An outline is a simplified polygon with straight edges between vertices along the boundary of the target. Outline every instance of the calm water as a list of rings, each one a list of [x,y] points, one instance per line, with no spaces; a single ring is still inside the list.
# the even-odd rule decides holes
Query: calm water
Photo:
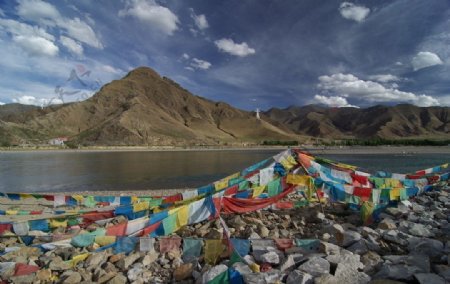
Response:
[[[72,191],[107,190],[132,190],[174,188],[192,188],[207,184],[276,154],[279,150],[263,150],[243,151],[211,151],[137,152],[34,152],[0,153],[0,191],[5,192]],[[450,161],[450,154],[418,154],[401,156],[379,154],[373,155],[342,155],[322,155],[323,157],[359,166],[371,172],[382,170],[404,173],[441,164]]]

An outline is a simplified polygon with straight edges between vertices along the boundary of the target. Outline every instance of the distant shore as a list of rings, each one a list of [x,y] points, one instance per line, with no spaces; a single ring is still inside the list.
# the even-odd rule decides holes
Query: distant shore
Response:
[[[98,146],[94,147],[89,147],[78,149],[52,148],[41,148],[37,149],[33,148],[0,148],[0,153],[29,152],[80,152],[161,152],[166,151],[170,152],[175,151],[264,151],[277,150],[281,151],[288,148],[287,146],[260,146],[238,147],[225,146],[221,147],[192,147],[158,146]],[[290,148],[297,148],[315,155],[326,154],[394,154],[398,155],[421,154],[445,154],[450,153],[450,146],[362,146],[317,146],[306,145],[302,146],[293,146]]]

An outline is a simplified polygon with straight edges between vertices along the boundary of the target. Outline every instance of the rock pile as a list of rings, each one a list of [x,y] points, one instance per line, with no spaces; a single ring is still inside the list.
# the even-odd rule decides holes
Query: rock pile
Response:
[[[0,249],[5,252],[0,258],[0,278],[13,283],[160,283],[206,283],[228,269],[229,264],[241,274],[246,283],[436,283],[450,283],[450,197],[447,189],[423,194],[410,201],[403,201],[396,207],[389,208],[380,215],[380,222],[367,226],[362,224],[358,213],[341,204],[327,205],[323,214],[317,204],[302,208],[272,211],[266,210],[240,215],[228,215],[222,216],[229,228],[232,237],[256,240],[281,240],[285,239],[316,240],[302,245],[282,247],[265,242],[254,242],[250,253],[243,258],[249,263],[258,263],[262,272],[254,272],[245,264],[238,262],[231,265],[229,254],[224,253],[214,267],[206,264],[204,258],[186,259],[178,249],[161,254],[157,243],[155,250],[144,252],[135,251],[129,254],[114,254],[111,248],[69,263],[75,256],[96,250],[95,246],[80,248],[67,247],[45,252],[37,248],[24,246],[15,238],[1,240]],[[224,230],[219,220],[184,227],[177,232],[177,236],[216,239],[223,238]]]

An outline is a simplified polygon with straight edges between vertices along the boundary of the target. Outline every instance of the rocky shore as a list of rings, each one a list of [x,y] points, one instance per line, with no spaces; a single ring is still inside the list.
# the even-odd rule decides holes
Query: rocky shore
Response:
[[[224,249],[214,265],[206,263],[204,252],[197,257],[187,257],[181,248],[176,246],[169,250],[162,248],[161,238],[146,249],[138,248],[128,253],[115,253],[113,247],[100,252],[91,253],[100,247],[96,244],[84,248],[66,247],[44,252],[36,247],[24,246],[23,240],[3,234],[0,246],[0,251],[5,252],[0,257],[0,276],[4,283],[197,283],[208,283],[232,266],[242,277],[246,283],[450,283],[450,192],[446,189],[426,193],[411,200],[400,202],[398,206],[389,208],[380,215],[380,221],[366,226],[362,224],[359,213],[340,203],[325,204],[323,214],[318,203],[299,208],[284,210],[267,209],[245,214],[223,215],[232,238],[249,239],[252,245],[248,254],[243,257],[247,264],[238,261],[230,266],[230,253]],[[224,228],[218,219],[182,228],[173,237],[215,240],[224,238]],[[249,264],[259,265],[259,272],[251,271]],[[96,229],[94,223],[87,231]]]

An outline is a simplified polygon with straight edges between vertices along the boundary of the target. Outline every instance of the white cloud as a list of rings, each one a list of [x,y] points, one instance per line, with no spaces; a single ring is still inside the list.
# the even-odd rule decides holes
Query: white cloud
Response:
[[[0,101],[0,105],[5,105],[5,103],[1,102]]]
[[[65,36],[61,36],[60,39],[61,44],[67,48],[70,52],[80,56],[83,54],[83,49],[82,45],[77,42],[71,38]]]
[[[102,65],[100,69],[101,71],[113,74],[120,74],[124,72],[120,69],[112,67],[114,66],[106,65]]]
[[[328,105],[326,106],[333,107],[352,107],[357,108],[359,107],[349,104],[346,98],[338,96],[328,96],[330,97],[319,95],[315,95],[314,98],[315,101],[321,104]]]
[[[253,54],[255,54],[255,49],[249,47],[246,42],[242,42],[241,44],[235,43],[232,39],[228,39],[222,38],[224,39],[217,40],[214,42],[220,51],[226,52],[233,55],[241,57],[244,57]]]
[[[358,22],[362,22],[368,15],[370,13],[370,9],[366,7],[353,4],[353,3],[348,2],[344,2],[340,5],[339,9],[340,13],[344,18]]]
[[[72,19],[66,19],[58,23],[58,26],[64,28],[69,36],[79,41],[87,44],[93,47],[101,49],[104,48],[102,44],[91,27],[86,23],[78,18]]]
[[[183,53],[182,58],[186,60],[187,60],[191,57],[186,53]]]
[[[13,98],[12,100],[15,104],[16,103],[27,105],[31,105],[44,106],[52,104],[61,104],[64,102],[59,99],[52,99],[40,98],[40,99],[33,96],[24,95],[17,98]]]
[[[411,62],[415,71],[428,67],[444,64],[437,54],[430,52],[419,52],[414,58],[413,56],[412,62]]]
[[[394,82],[400,81],[400,78],[394,75],[388,74],[377,74],[379,75],[374,75],[367,77],[371,80],[372,80],[383,83]]]
[[[326,94],[346,98],[351,98],[371,103],[378,102],[405,102],[414,104],[420,106],[424,106],[439,105],[439,101],[431,96],[423,95],[419,95],[409,92],[404,92],[394,88],[388,88],[377,82],[362,80],[351,74],[345,74],[340,73],[329,76],[320,76],[319,79],[318,89],[321,91],[322,95]]]
[[[119,17],[131,16],[136,18],[143,22],[147,23],[151,26],[161,31],[166,34],[171,35],[178,29],[178,25],[179,21],[177,16],[173,12],[167,8],[159,5],[153,0],[128,0],[124,9],[123,9],[118,12]]]
[[[46,30],[42,28],[36,26],[32,26],[15,20],[7,19],[0,19],[0,29],[10,33],[14,36],[25,36],[23,37],[36,36],[41,37],[51,41],[54,41],[54,36],[46,32]]]
[[[14,36],[13,41],[15,42],[30,55],[37,56],[41,55],[48,56],[57,56],[59,49],[53,42],[41,37],[37,36],[31,36],[27,37],[23,36]]]
[[[203,30],[209,27],[209,25],[207,21],[206,16],[202,14],[201,15],[197,15],[193,12],[191,15],[192,19],[193,19],[195,24],[198,28],[198,29]]]
[[[199,59],[195,58],[193,58],[191,63],[190,66],[194,68],[199,69],[205,70],[209,69],[212,65],[211,63],[204,60]]]
[[[0,16],[5,16],[4,12],[0,7]]]
[[[90,25],[76,17],[72,19],[63,17],[56,8],[56,7],[49,3],[38,0],[20,0],[19,4],[16,8],[17,14],[23,19],[37,23],[46,26],[56,26],[59,28],[71,38],[96,48],[102,49],[103,47],[101,42]],[[41,29],[43,28],[32,27],[35,29]],[[23,33],[20,34],[25,36]]]
[[[59,11],[52,5],[46,2],[38,0],[18,0],[19,5],[16,7],[17,15],[24,19],[33,21],[48,24],[52,22],[47,20],[57,20],[61,18]]]
[[[186,68],[184,69],[191,71],[195,71],[194,68],[193,68],[189,66],[183,68]]]

